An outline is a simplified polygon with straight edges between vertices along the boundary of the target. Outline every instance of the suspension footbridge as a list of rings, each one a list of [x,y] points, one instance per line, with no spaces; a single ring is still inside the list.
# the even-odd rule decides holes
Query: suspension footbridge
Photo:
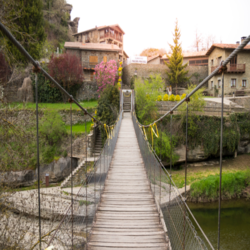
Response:
[[[74,103],[83,111],[86,116],[90,116],[98,125],[106,130],[107,138],[99,157],[94,163],[93,169],[89,172],[86,164],[85,174],[77,194],[73,194],[73,184],[71,180],[71,203],[60,217],[60,221],[53,230],[46,232],[42,238],[41,216],[40,179],[38,121],[38,84],[36,75],[36,88],[37,150],[38,188],[37,192],[38,224],[39,231],[38,244],[31,249],[46,249],[44,248],[61,250],[76,249],[91,249],[95,250],[118,249],[151,249],[202,250],[214,248],[195,219],[187,204],[175,185],[170,173],[165,169],[161,161],[148,141],[144,132],[145,128],[150,128],[153,132],[153,125],[168,115],[172,117],[173,112],[183,103],[188,101],[191,96],[218,72],[222,72],[222,91],[224,87],[224,74],[227,64],[250,40],[250,36],[216,69],[206,78],[183,100],[176,104],[173,108],[151,124],[143,125],[138,122],[135,113],[134,94],[131,90],[129,105],[127,95],[120,91],[120,111],[116,123],[109,127],[98,120],[85,109],[57,82],[39,65],[4,26],[0,22],[0,30],[34,66],[34,73],[42,73],[69,97],[70,103]],[[223,90],[222,98],[220,170],[222,170],[223,101]],[[221,193],[219,203],[218,250],[220,247],[220,211]],[[126,109],[130,106],[130,112],[124,112],[122,103],[126,103]],[[164,200],[164,217],[161,208],[162,200]],[[44,242],[43,237],[50,237]]]

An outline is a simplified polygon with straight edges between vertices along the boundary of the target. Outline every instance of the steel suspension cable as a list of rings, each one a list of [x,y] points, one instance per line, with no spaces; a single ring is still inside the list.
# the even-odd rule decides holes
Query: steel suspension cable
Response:
[[[36,69],[40,71],[52,82],[61,90],[63,91],[65,95],[66,95],[71,99],[72,99],[75,104],[83,111],[86,113],[99,124],[104,125],[101,121],[98,120],[93,116],[76,101],[73,97],[73,96],[68,93],[56,80],[52,77],[40,66],[39,62],[33,59],[33,58],[25,49],[15,38],[7,28],[0,22],[0,29],[5,36],[9,38],[9,39],[17,48],[23,55],[29,61],[33,64]]]
[[[226,67],[226,66],[234,56],[236,56],[240,51],[244,49],[244,48],[250,41],[250,34],[231,54],[227,57],[225,61],[220,65],[208,76],[194,89],[186,96],[186,98],[177,103],[175,106],[159,118],[151,123],[146,125],[139,123],[140,125],[146,128],[151,126],[155,123],[159,122],[160,121],[166,116],[170,114],[175,110],[189,98],[198,90],[205,84],[214,76],[218,73],[220,73],[221,69],[222,68]]]
[[[220,249],[220,233],[221,215],[221,191],[222,173],[222,163],[223,145],[223,117],[224,99],[224,72],[222,72],[222,86],[221,107],[221,126],[220,143],[220,174],[219,191],[219,200],[218,217],[218,240],[217,245],[218,250]]]
[[[73,172],[72,159],[73,155],[71,154],[73,154],[72,145],[72,101],[70,98],[69,102],[70,100],[70,124],[71,128],[70,137],[71,155],[70,163],[71,173],[71,209],[72,225],[72,233],[71,231],[72,235],[71,240],[72,246],[72,250],[73,250],[73,245],[74,247],[73,243],[74,225],[72,224],[74,224],[73,220],[74,222],[73,207]]]
[[[36,128],[37,146],[37,161],[38,179],[38,205],[39,213],[38,211],[39,223],[39,246],[40,250],[41,250],[41,208],[40,191],[40,165],[39,158],[40,160],[39,151],[39,122],[38,105],[38,81],[37,72],[35,75],[35,82],[36,90],[35,88],[36,94]]]

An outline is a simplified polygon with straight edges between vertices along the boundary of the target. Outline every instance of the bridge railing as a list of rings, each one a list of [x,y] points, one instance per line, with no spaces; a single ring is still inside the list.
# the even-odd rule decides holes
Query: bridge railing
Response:
[[[48,246],[54,246],[58,249],[71,249],[73,245],[75,248],[83,247],[87,243],[91,233],[91,229],[95,222],[95,217],[96,213],[104,187],[105,180],[110,166],[112,157],[117,140],[122,118],[122,113],[121,111],[112,131],[108,131],[108,137],[102,150],[99,158],[94,163],[94,165],[90,172],[86,170],[86,179],[84,179],[79,190],[74,198],[73,206],[70,204],[60,224],[49,242]],[[85,237],[86,241],[83,241]]]
[[[167,234],[170,241],[170,249],[187,249],[198,250],[214,249],[213,247],[195,219],[175,184],[170,175],[155,152],[151,145],[145,136],[145,134],[137,119],[135,112],[134,98],[132,98],[133,102],[133,113],[132,118],[138,142],[145,167],[152,192],[160,210],[162,209],[167,229]],[[159,217],[162,217],[161,211],[159,211]],[[196,228],[201,232],[197,233]]]

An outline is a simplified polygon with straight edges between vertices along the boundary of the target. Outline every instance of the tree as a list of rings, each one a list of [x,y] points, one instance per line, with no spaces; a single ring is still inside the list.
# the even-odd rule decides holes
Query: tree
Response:
[[[160,75],[151,75],[149,79],[144,80],[144,82],[140,79],[136,79],[135,82],[135,92],[136,106],[136,110],[137,116],[139,121],[144,124],[148,124],[152,122],[153,120],[157,118],[157,113],[158,109],[156,103],[157,97],[160,95],[164,85],[164,83]]]
[[[8,19],[12,20],[13,24],[11,31],[17,40],[21,42],[24,47],[31,55],[35,60],[40,59],[40,53],[44,43],[46,36],[44,29],[44,22],[42,9],[43,5],[42,0],[21,0],[15,2],[19,2],[18,9],[16,4],[8,16]],[[15,46],[9,41],[7,41],[7,48],[12,54],[16,61],[20,61],[26,63],[27,61]],[[19,13],[21,10],[21,14]]]
[[[98,88],[97,92],[102,92],[107,86],[108,85],[114,85],[115,81],[115,77],[117,72],[117,65],[115,60],[111,60],[108,62],[103,62],[103,61],[95,66],[96,77],[95,77],[97,82]]]
[[[144,50],[143,50],[140,55],[140,56],[153,57],[151,56],[161,55],[161,56],[165,54],[166,54],[166,50],[162,48],[163,49],[149,48]]]
[[[196,28],[195,35],[195,39],[193,45],[193,49],[194,47],[197,52],[201,50],[202,50],[203,46],[203,38],[201,34],[199,33],[197,29]]]
[[[69,53],[65,53],[61,55],[57,57],[57,56],[52,55],[51,59],[48,65],[49,70],[49,74],[59,82],[62,86],[64,88],[70,93],[74,96],[75,96],[78,89],[83,80],[83,70],[80,59],[76,56]],[[67,96],[63,93],[65,92],[61,91],[64,103],[65,102],[67,101]]]
[[[176,95],[177,93],[177,87],[180,83],[187,82],[190,78],[191,77],[187,77],[188,71],[184,69],[186,68],[188,64],[187,63],[183,65],[183,58],[181,45],[179,42],[180,37],[180,33],[178,25],[178,21],[176,19],[175,28],[174,37],[173,39],[174,45],[169,44],[169,45],[171,49],[171,55],[167,54],[168,60],[169,58],[169,63],[165,62],[165,63],[169,69],[170,72],[167,71],[168,81],[171,85],[174,84],[176,85]]]

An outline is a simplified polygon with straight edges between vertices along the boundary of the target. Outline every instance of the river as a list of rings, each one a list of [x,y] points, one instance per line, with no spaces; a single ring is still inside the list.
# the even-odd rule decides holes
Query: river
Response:
[[[220,250],[246,250],[250,249],[250,202],[242,199],[235,200],[223,201],[222,200],[221,218],[221,245]],[[216,250],[217,249],[218,227],[218,202],[214,203],[208,203],[204,204],[200,203],[188,203],[189,206],[195,217]]]

